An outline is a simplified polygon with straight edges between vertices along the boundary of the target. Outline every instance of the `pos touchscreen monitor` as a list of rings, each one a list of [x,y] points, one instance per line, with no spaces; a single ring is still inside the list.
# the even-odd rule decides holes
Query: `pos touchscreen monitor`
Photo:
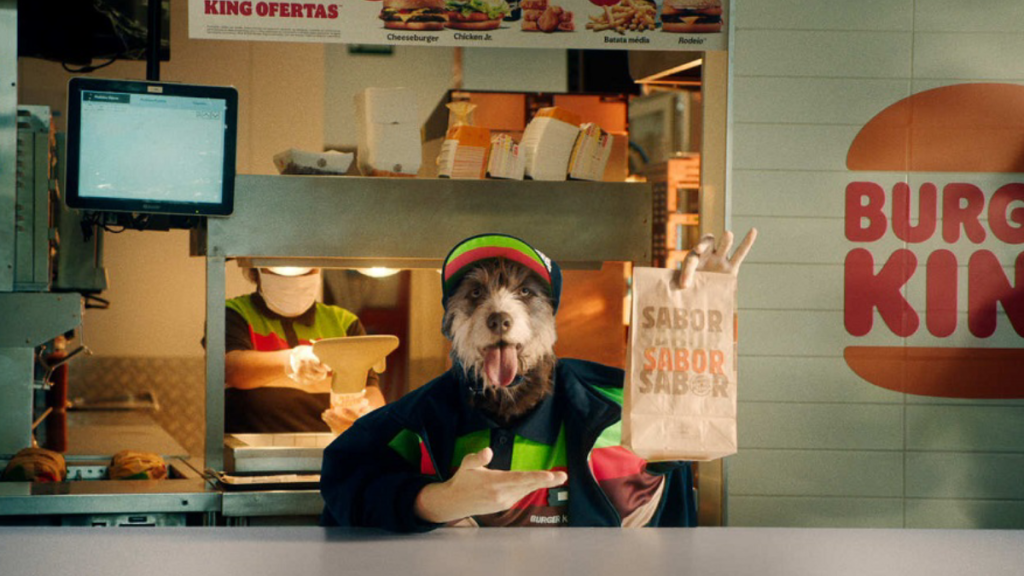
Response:
[[[238,93],[234,88],[74,77],[69,84],[65,197],[67,206],[84,210],[201,216],[226,216],[233,210]]]

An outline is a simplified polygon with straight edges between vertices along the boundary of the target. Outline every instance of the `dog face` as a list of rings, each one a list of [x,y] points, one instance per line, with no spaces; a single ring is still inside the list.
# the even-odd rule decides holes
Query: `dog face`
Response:
[[[554,364],[553,346],[556,340],[555,319],[551,301],[543,282],[525,267],[504,259],[485,262],[468,272],[455,292],[449,298],[443,326],[453,343],[452,354],[469,376],[482,384],[483,393],[472,401],[504,424],[526,413],[551,391],[551,374]]]

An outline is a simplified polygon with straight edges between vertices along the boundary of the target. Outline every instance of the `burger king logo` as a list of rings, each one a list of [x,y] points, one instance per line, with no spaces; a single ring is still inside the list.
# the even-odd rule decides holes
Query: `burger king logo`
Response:
[[[1015,248],[1024,243],[1024,113],[1024,86],[982,83],[947,86],[917,93],[886,108],[869,121],[855,137],[847,154],[847,168],[852,171],[903,172],[924,180],[912,187],[907,181],[885,186],[865,178],[848,183],[845,193],[845,236],[854,246],[846,255],[844,267],[844,321],[846,332],[857,339],[882,329],[908,341],[936,343],[928,346],[847,346],[843,355],[848,366],[864,380],[886,389],[924,396],[976,399],[1024,398],[1024,253]],[[924,298],[911,305],[910,293]],[[875,326],[875,311],[885,326]]]

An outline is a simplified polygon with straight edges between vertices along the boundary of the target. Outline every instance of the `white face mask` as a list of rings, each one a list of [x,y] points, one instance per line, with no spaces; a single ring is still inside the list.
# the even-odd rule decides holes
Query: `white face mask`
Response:
[[[259,269],[260,285],[260,293],[269,309],[282,316],[290,318],[299,316],[314,304],[321,288],[321,276],[319,271],[307,275],[290,277],[267,273]]]

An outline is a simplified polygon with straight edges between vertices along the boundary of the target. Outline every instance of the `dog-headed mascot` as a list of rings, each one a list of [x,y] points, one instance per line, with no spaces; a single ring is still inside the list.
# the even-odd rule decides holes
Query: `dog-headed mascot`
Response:
[[[363,416],[325,450],[320,488],[326,504],[322,519],[326,525],[379,527],[395,531],[423,531],[446,525],[517,526],[695,526],[696,512],[691,463],[647,463],[620,445],[624,371],[586,361],[555,358],[553,350],[562,276],[556,263],[517,237],[489,233],[464,240],[447,255],[442,271],[444,315],[442,332],[452,341],[452,369],[396,402]]]

